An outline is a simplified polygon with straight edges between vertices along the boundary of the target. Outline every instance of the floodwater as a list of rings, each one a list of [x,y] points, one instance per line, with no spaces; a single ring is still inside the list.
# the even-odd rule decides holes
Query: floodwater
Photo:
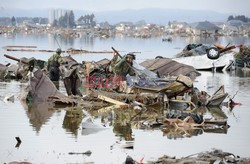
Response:
[[[121,163],[125,161],[127,155],[129,155],[139,162],[143,157],[145,162],[149,160],[154,160],[165,154],[172,156],[182,157],[203,151],[207,151],[213,148],[221,149],[244,157],[250,157],[250,125],[249,121],[250,115],[250,74],[239,72],[224,73],[200,72],[203,74],[195,80],[194,85],[201,90],[207,91],[211,95],[220,85],[225,84],[225,90],[231,95],[235,95],[234,100],[243,105],[235,106],[232,111],[226,107],[211,109],[200,109],[206,118],[228,118],[229,129],[209,132],[200,130],[191,132],[164,132],[158,128],[154,129],[144,129],[137,125],[142,119],[147,120],[151,120],[166,113],[159,108],[146,112],[141,115],[137,115],[134,111],[124,110],[114,110],[89,113],[94,123],[94,127],[90,129],[84,129],[88,124],[85,117],[76,119],[71,119],[73,114],[69,112],[70,108],[51,108],[49,104],[38,104],[32,107],[28,107],[19,101],[20,93],[27,84],[14,81],[8,82],[0,82],[0,163],[15,161],[28,161],[34,163],[82,163],[86,162],[103,163]],[[250,44],[250,39],[246,37],[234,38],[203,39],[195,38],[174,38],[172,43],[162,42],[160,38],[143,39],[127,38],[115,38],[102,39],[94,38],[85,38],[69,39],[57,38],[62,49],[73,48],[92,50],[109,50],[112,46],[124,52],[137,51],[141,51],[137,55],[138,62],[148,58],[153,58],[158,55],[162,56],[171,57],[182,49],[187,43],[220,43],[224,45],[228,43],[235,44]],[[38,49],[56,49],[58,46],[53,36],[47,35],[26,35],[19,34],[10,37],[0,36],[0,46],[15,45],[33,45],[38,46]],[[8,54],[17,57],[35,57],[39,59],[47,60],[51,54],[47,53],[7,52],[1,48],[1,63],[13,62],[3,57],[3,54]],[[87,60],[98,60],[104,58],[111,58],[113,54],[84,54],[72,56],[78,61]],[[13,94],[15,97],[15,102],[4,102],[4,96]],[[69,152],[82,153],[89,150],[93,153],[89,155],[77,154],[70,155]],[[15,137],[19,136],[22,142],[17,148]],[[62,89],[62,82],[60,85]]]

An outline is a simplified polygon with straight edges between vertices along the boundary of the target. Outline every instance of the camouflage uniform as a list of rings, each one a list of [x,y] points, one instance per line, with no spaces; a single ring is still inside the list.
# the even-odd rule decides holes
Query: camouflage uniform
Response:
[[[60,53],[57,52],[57,53],[52,56],[48,59],[48,65],[49,77],[51,81],[59,81],[60,74],[58,73],[60,72],[59,68],[60,64],[63,64],[64,63],[62,57],[61,58]]]
[[[126,75],[129,74],[131,76],[135,75],[135,73],[133,69],[131,68],[133,65],[132,63],[128,63],[127,60],[127,56],[125,56],[125,57],[117,61],[113,66],[113,70],[116,75],[116,78],[120,78],[124,80],[126,79]]]
[[[235,57],[236,59],[235,58],[236,62],[236,65],[242,67],[246,66],[250,66],[250,47],[248,46],[243,46],[242,48],[241,46],[239,53],[237,53]]]

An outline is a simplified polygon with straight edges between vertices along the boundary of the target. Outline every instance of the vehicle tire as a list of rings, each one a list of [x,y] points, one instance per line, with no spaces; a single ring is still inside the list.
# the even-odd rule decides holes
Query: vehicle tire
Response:
[[[212,47],[208,49],[207,50],[207,57],[212,60],[215,60],[219,58],[220,57],[220,53],[218,49],[216,47]]]
[[[155,59],[163,59],[163,57],[161,56],[156,56]]]

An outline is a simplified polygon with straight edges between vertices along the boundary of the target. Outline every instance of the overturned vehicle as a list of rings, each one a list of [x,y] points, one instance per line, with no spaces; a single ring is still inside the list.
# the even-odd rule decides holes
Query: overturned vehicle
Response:
[[[231,46],[227,45],[226,47],[221,46],[223,45],[216,44],[212,45],[206,44],[189,44],[184,48],[182,52],[178,53],[173,60],[177,61],[178,62],[192,66],[196,69],[199,70],[211,70],[209,69],[225,70],[229,69],[232,65],[234,61],[234,57],[236,53],[236,52],[232,51],[233,49],[242,47],[241,46],[241,45],[237,46],[233,45]],[[202,65],[201,63],[202,60]]]

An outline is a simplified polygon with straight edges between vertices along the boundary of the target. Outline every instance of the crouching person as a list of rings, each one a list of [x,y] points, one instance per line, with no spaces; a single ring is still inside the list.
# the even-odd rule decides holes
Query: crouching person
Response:
[[[126,80],[126,76],[129,74],[130,76],[134,76],[135,74],[135,72],[133,68],[133,62],[135,59],[135,55],[133,54],[127,54],[126,56],[121,59],[117,61],[113,64],[112,69],[115,75],[114,78],[115,89],[120,92],[125,92],[127,88]]]

